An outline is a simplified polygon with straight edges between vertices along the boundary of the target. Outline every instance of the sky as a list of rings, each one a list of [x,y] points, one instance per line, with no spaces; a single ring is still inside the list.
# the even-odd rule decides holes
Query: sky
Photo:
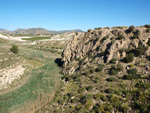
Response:
[[[137,26],[148,24],[150,24],[150,0],[0,0],[0,28],[2,28],[10,30],[14,30],[18,28],[26,29],[29,28],[44,28],[50,30],[61,30],[80,29],[85,31],[88,29],[93,29],[96,27],[103,27],[124,26],[128,26],[132,25]]]

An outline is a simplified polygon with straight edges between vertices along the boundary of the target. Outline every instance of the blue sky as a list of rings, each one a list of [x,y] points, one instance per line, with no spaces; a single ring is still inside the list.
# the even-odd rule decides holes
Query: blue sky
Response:
[[[90,28],[94,29],[96,27],[103,27],[110,26],[108,27],[117,26],[124,26],[122,25],[128,26],[133,25],[138,26],[146,24],[150,24],[150,0],[0,0],[0,28],[2,28],[10,30],[14,30],[18,28],[36,28],[36,27],[49,29],[50,30],[60,30],[79,29],[86,30]]]

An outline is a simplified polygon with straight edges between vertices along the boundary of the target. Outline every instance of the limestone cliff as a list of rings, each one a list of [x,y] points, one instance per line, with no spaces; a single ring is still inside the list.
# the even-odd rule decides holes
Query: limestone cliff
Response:
[[[82,70],[86,69],[87,66],[94,65],[98,65],[102,63],[109,63],[112,58],[116,58],[118,60],[124,59],[127,53],[124,51],[122,51],[130,48],[131,49],[135,49],[137,48],[139,44],[146,47],[147,45],[147,43],[150,37],[150,32],[144,27],[137,27],[130,31],[129,28],[124,28],[120,29],[118,28],[90,30],[87,32],[74,35],[73,39],[68,44],[65,49],[62,55],[62,61],[64,62],[63,67],[63,73],[68,74],[72,74],[76,72],[80,72]],[[146,52],[147,55],[149,55],[149,48]]]

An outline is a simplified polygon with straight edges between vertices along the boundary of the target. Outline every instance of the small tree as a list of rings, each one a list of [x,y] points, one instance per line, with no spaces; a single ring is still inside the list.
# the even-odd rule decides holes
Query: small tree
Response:
[[[10,47],[10,51],[11,51],[16,54],[19,52],[18,47],[17,45],[12,45],[11,49]]]

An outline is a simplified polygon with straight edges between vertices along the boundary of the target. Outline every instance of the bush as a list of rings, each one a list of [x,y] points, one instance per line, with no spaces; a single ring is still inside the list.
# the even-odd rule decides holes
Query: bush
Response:
[[[102,29],[102,27],[99,27],[98,30]]]
[[[106,52],[107,51],[103,51],[99,54],[102,56],[105,56]]]
[[[111,77],[106,79],[108,82],[112,82],[116,81],[116,78],[115,77]]]
[[[129,28],[129,31],[132,32],[135,28],[132,24]]]
[[[140,78],[140,75],[135,75],[137,74],[133,75],[135,74],[127,74],[129,75],[124,75],[122,78],[126,80],[129,80],[136,79]]]
[[[104,27],[104,29],[111,29],[108,27]]]
[[[93,86],[87,86],[86,89],[87,91],[91,91],[93,88]]]
[[[150,32],[150,28],[148,28],[147,27],[146,32]]]
[[[133,35],[131,38],[131,39],[135,39],[139,37],[137,35]]]
[[[91,32],[92,30],[93,29],[88,29],[88,32]]]
[[[132,53],[128,54],[127,54],[125,58],[126,62],[128,63],[133,61],[134,59],[134,54]]]
[[[113,66],[112,66],[109,72],[111,74],[109,75],[114,75],[118,74],[118,72],[117,68],[116,68]]]
[[[135,68],[128,70],[128,74],[136,75],[137,73],[137,69]]]
[[[145,26],[143,27],[150,28],[150,25],[146,24],[147,25],[143,25]]]
[[[17,54],[19,52],[18,47],[17,45],[12,45],[12,48],[11,46],[10,51],[14,53],[15,54]]]
[[[118,64],[117,65],[117,70],[120,71],[118,72],[123,71],[123,67],[120,63]]]
[[[99,72],[103,70],[104,64],[100,64],[95,70],[97,72]]]
[[[118,59],[114,58],[110,60],[110,63],[115,64],[117,60]]]
[[[126,38],[122,35],[119,35],[117,39],[120,40]]]
[[[118,51],[121,53],[123,53],[125,51],[124,48],[122,48]]]
[[[140,56],[144,54],[148,48],[149,47],[146,47],[139,45],[138,48],[136,48],[135,52],[136,56]]]

